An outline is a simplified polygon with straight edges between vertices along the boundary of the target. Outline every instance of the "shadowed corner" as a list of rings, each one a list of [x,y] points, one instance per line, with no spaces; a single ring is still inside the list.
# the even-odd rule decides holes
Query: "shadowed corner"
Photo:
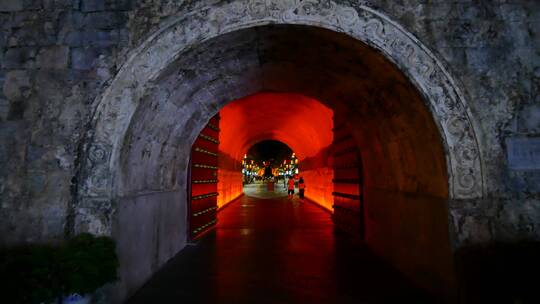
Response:
[[[540,295],[538,288],[540,269],[540,241],[525,240],[520,242],[499,242],[481,245],[464,246],[456,251],[456,261],[458,277],[461,283],[461,299],[463,303],[540,303]]]

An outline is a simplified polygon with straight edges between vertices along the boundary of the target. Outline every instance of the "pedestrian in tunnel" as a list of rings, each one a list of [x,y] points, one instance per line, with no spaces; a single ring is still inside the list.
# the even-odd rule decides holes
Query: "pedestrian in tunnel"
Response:
[[[304,181],[303,178],[304,177],[300,177],[298,184],[299,192],[299,197],[302,201],[304,198],[304,194],[306,186]]]
[[[292,176],[287,177],[289,178],[287,183],[288,187],[288,198],[291,199],[293,198],[295,186],[295,182]]]

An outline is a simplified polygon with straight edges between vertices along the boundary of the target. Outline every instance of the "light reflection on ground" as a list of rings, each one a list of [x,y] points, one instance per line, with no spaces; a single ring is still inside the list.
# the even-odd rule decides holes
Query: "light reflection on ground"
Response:
[[[251,184],[244,185],[244,192],[246,196],[264,199],[276,198],[283,197],[287,197],[287,191],[282,180],[281,180],[274,184],[274,191],[267,191],[267,182],[257,181]]]

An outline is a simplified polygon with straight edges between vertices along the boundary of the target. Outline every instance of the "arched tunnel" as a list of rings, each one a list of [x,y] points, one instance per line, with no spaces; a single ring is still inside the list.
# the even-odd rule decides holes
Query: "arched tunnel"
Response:
[[[333,115],[331,110],[316,100],[297,94],[273,93],[259,93],[229,103],[220,112],[220,133],[218,181],[218,206],[221,206],[242,193],[239,165],[248,149],[256,143],[265,140],[275,140],[283,142],[293,150],[301,162],[310,158],[318,158],[323,162],[318,170],[303,172],[310,185],[310,197],[327,209],[332,209],[332,181],[333,175],[324,153],[328,154],[332,141]],[[236,160],[235,165],[228,170],[225,161],[229,159]],[[234,189],[228,190],[232,185],[238,185]]]
[[[117,239],[121,265],[120,298],[130,295],[147,280],[156,269],[182,248],[187,241],[189,209],[186,189],[191,185],[187,175],[192,146],[212,117],[220,113],[217,177],[217,207],[223,207],[242,193],[241,176],[238,164],[249,147],[260,140],[275,139],[289,145],[298,155],[309,190],[305,194],[311,201],[334,213],[339,207],[342,213],[362,217],[362,239],[372,251],[397,269],[418,286],[445,297],[454,295],[456,285],[451,245],[448,206],[450,181],[444,137],[427,99],[402,71],[379,51],[347,35],[312,26],[288,25],[268,25],[239,30],[197,43],[175,58],[167,58],[167,67],[149,83],[131,115],[126,115],[129,127],[111,157],[114,179],[112,188],[117,206],[111,234]],[[100,230],[81,217],[75,220],[75,230]],[[351,205],[362,198],[361,210]],[[351,169],[359,171],[360,175],[350,176]],[[352,182],[357,192],[349,192]],[[354,151],[355,157],[346,156]]]

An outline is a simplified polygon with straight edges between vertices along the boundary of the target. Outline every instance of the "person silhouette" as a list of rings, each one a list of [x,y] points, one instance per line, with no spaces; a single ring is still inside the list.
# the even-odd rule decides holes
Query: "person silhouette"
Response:
[[[295,184],[294,180],[292,176],[289,176],[288,183],[287,181],[288,189],[288,198],[291,199],[292,199],[294,194]]]
[[[304,181],[303,178],[304,177],[300,177],[298,184],[299,192],[299,197],[302,201],[304,198],[304,194],[306,186]]]

